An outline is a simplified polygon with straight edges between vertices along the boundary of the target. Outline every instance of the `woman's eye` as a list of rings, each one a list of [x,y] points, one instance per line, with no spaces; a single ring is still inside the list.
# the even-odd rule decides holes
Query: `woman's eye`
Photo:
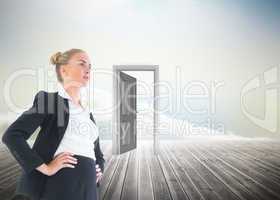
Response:
[[[84,67],[88,67],[89,69],[90,70],[91,70],[91,66],[86,64],[87,63],[79,63],[80,66]]]

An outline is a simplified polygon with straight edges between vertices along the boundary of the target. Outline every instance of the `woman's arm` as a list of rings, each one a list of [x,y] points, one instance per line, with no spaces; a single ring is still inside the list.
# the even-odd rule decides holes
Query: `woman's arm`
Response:
[[[2,137],[2,141],[8,148],[11,153],[21,166],[27,174],[28,173],[32,172],[35,168],[39,167],[40,169],[44,168],[44,162],[42,158],[38,154],[35,150],[31,149],[27,141],[34,132],[43,122],[46,116],[44,112],[44,91],[39,91],[35,96],[32,107],[22,113],[7,129],[4,133]]]
[[[94,142],[94,149],[96,160],[96,164],[98,164],[100,168],[102,173],[104,172],[104,165],[105,161],[104,156],[100,147],[99,139],[99,135],[98,137]],[[90,113],[90,118],[96,125],[96,123],[91,112]]]
[[[97,169],[101,170],[101,174],[100,171],[96,171],[97,175],[97,187],[101,186],[100,185],[100,180],[104,171],[104,166],[105,160],[103,156],[103,154],[100,147],[99,140],[99,135],[98,137],[94,143],[94,148],[96,160],[96,165],[98,165],[98,168]]]
[[[104,156],[100,147],[99,140],[99,135],[98,137],[94,143],[94,148],[96,160],[96,164],[98,164],[100,168],[102,173],[104,172],[104,165],[105,161]]]

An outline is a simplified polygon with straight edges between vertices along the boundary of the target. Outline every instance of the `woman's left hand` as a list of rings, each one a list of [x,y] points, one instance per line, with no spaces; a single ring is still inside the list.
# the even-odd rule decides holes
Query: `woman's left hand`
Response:
[[[98,164],[96,166],[96,183],[97,183],[102,179],[103,175],[103,174]]]

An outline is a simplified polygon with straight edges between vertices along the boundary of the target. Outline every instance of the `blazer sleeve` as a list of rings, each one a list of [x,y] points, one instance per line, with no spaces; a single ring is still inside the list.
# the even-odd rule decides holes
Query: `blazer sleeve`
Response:
[[[35,150],[30,147],[27,141],[37,128],[42,124],[44,120],[46,115],[42,111],[42,104],[40,104],[38,100],[40,95],[44,96],[43,91],[39,91],[35,96],[33,101],[33,105],[27,110],[22,113],[7,129],[4,133],[2,137],[2,142],[6,145],[13,156],[15,158],[26,173],[30,173],[39,166],[44,163],[43,159],[39,156]]]
[[[100,147],[99,141],[99,137],[95,140],[94,144],[94,148],[96,160],[96,164],[98,164],[99,165],[102,172],[104,172],[104,167],[105,161],[104,156]]]
[[[102,172],[104,172],[104,167],[105,161],[103,153],[100,147],[99,139],[99,135],[98,137],[94,142],[94,149],[96,160],[96,164],[98,164],[99,165]],[[90,113],[90,118],[96,125],[96,123],[91,112]]]

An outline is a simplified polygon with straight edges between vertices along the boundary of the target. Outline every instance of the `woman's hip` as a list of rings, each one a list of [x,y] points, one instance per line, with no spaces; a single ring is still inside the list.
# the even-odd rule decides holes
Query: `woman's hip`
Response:
[[[95,199],[96,193],[96,177],[95,164],[95,160],[91,158],[79,155],[74,155],[75,158],[77,158],[77,164],[75,164],[75,168],[71,168],[67,167],[61,169],[55,174],[46,178],[45,191],[43,197],[44,200],[55,199],[59,199],[63,200],[65,199],[69,200],[74,199],[79,199],[84,200],[91,199]]]
[[[75,158],[77,158],[77,164],[74,164],[75,168],[65,167],[61,169],[55,174],[51,176],[48,177],[48,179],[58,179],[58,178],[62,181],[68,181],[80,180],[85,181],[87,180],[92,181],[92,179],[94,179],[96,175],[95,168],[95,160],[91,158],[80,155],[74,155]]]

